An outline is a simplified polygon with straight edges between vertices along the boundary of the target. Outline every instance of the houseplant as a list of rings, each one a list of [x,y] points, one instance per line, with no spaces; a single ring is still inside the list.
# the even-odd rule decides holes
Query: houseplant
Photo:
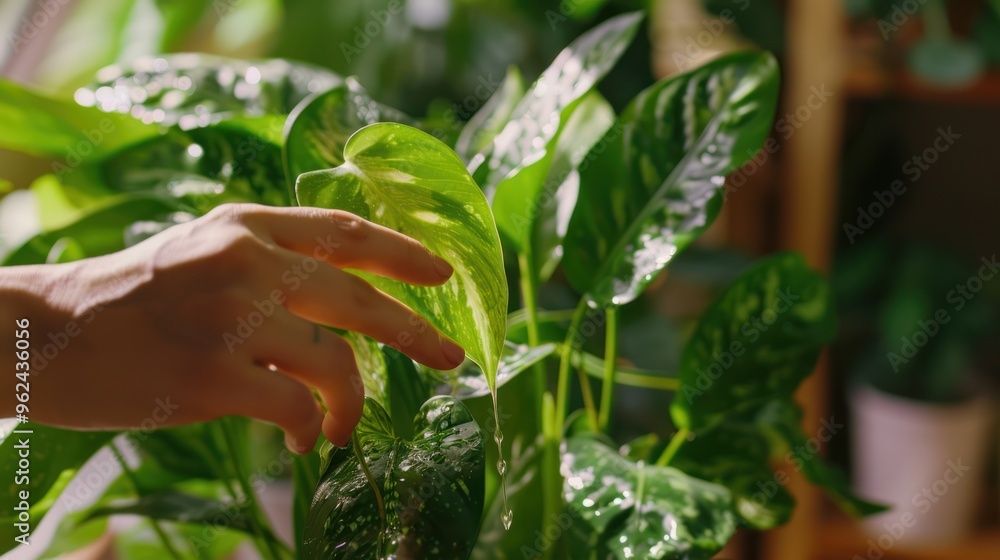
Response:
[[[367,276],[375,285],[409,305],[466,348],[470,361],[454,373],[419,368],[395,349],[350,333],[368,394],[363,417],[348,449],[326,445],[303,458],[284,455],[295,479],[295,543],[277,540],[255,500],[255,492],[272,480],[247,466],[250,422],[239,418],[128,435],[141,462],[113,450],[124,472],[95,503],[63,521],[57,548],[93,535],[114,512],[148,516],[147,530],[172,557],[218,557],[230,543],[249,538],[265,558],[408,557],[579,557],[584,548],[605,557],[709,558],[724,546],[739,525],[764,531],[787,521],[794,504],[770,463],[775,457],[825,488],[841,507],[857,515],[881,509],[850,494],[845,479],[810,451],[792,395],[835,330],[828,285],[795,254],[777,254],[750,267],[704,314],[684,347],[679,371],[664,373],[620,366],[617,359],[619,313],[717,216],[725,176],[757,151],[770,129],[778,92],[777,63],[765,53],[737,53],[649,87],[618,116],[594,88],[626,49],[641,23],[641,14],[626,14],[605,22],[576,40],[529,86],[514,69],[488,103],[461,129],[414,119],[372,100],[355,80],[283,61],[246,62],[186,55],[143,61],[76,93],[83,106],[44,97],[10,83],[0,85],[0,145],[40,156],[65,157],[64,146],[76,147],[74,161],[62,160],[25,195],[3,203],[44,203],[45,217],[5,251],[4,264],[59,261],[106,253],[229,201],[342,208],[415,237],[455,266],[455,277],[439,289],[415,288]],[[45,473],[32,478],[33,519],[40,519],[85,460],[116,437],[111,433],[80,434],[33,426],[58,453],[36,460]],[[621,383],[661,392],[677,431],[665,441],[653,434],[628,443],[610,440],[615,387]],[[542,309],[538,289],[560,269],[581,298],[573,310]],[[582,351],[583,342],[604,328],[603,357]],[[12,461],[12,438],[7,437],[0,461]],[[571,412],[571,398],[578,390],[585,408]],[[509,304],[513,285],[524,305]],[[505,270],[504,253],[518,264]]]
[[[992,334],[996,312],[988,258],[972,268],[956,254],[934,246],[894,244],[884,239],[874,239],[846,254],[838,264],[839,307],[845,324],[845,336],[860,342],[856,357],[849,366],[855,375],[849,395],[851,400],[856,489],[894,506],[894,510],[867,520],[870,532],[884,534],[888,525],[906,526],[907,531],[894,537],[898,543],[913,545],[938,544],[959,538],[972,529],[989,446],[988,436],[992,423],[992,404],[975,373],[977,344]],[[930,496],[914,494],[924,488],[934,489]],[[902,468],[908,476],[899,477]]]

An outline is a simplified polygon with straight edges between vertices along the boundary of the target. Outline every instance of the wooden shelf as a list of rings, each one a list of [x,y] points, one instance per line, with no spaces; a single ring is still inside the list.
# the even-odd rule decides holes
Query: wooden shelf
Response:
[[[883,551],[882,560],[997,560],[1000,556],[1000,528],[993,528],[972,536],[953,546],[910,548],[899,545],[892,546]],[[858,558],[878,558],[878,548],[869,556],[870,541],[876,542],[872,537],[864,533],[857,520],[852,519],[836,514],[825,520],[822,524],[820,544],[818,548],[819,560],[840,560]]]

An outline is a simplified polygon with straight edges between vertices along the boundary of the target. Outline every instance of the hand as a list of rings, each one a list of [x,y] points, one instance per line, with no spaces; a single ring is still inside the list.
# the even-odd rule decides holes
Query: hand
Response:
[[[120,253],[65,264],[0,269],[0,299],[16,292],[31,323],[34,368],[31,379],[31,418],[42,423],[82,429],[126,429],[151,423],[163,427],[233,415],[245,415],[281,426],[289,449],[302,454],[311,450],[321,429],[332,443],[345,446],[361,415],[364,390],[350,344],[319,324],[360,332],[387,344],[392,344],[417,361],[437,369],[452,369],[464,360],[464,351],[401,303],[340,268],[355,268],[417,285],[441,285],[452,275],[452,267],[414,240],[345,212],[308,208],[275,208],[253,205],[224,205],[203,217],[172,228]],[[318,391],[327,410],[325,417],[310,389]]]

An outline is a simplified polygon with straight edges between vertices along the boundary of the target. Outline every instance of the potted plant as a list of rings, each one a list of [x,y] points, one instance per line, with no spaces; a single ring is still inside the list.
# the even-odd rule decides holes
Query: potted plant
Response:
[[[426,370],[391,347],[349,332],[368,394],[363,417],[346,449],[326,443],[306,457],[278,454],[261,471],[250,459],[254,434],[269,429],[240,418],[134,434],[76,433],[34,425],[35,436],[57,452],[44,458],[46,476],[31,477],[31,494],[51,498],[33,503],[32,519],[40,520],[81,465],[98,450],[110,444],[123,472],[95,502],[61,521],[55,551],[93,535],[116,512],[148,517],[140,535],[174,558],[222,556],[240,541],[251,541],[264,558],[577,558],[585,551],[609,558],[711,558],[739,527],[767,530],[788,520],[794,501],[770,467],[772,457],[786,457],[848,512],[862,516],[882,509],[851,494],[843,477],[813,453],[799,454],[808,441],[792,396],[835,331],[829,286],[798,254],[776,254],[751,266],[706,310],[686,342],[678,371],[658,372],[619,365],[620,313],[713,221],[721,204],[725,177],[759,148],[770,131],[778,93],[777,61],[765,52],[735,53],[652,85],[617,114],[594,87],[622,55],[643,21],[640,13],[611,18],[572,42],[537,80],[527,85],[514,69],[486,105],[463,127],[411,118],[370,98],[357,81],[286,61],[243,61],[180,54],[101,73],[101,81],[77,92],[75,102],[52,99],[9,83],[0,83],[0,115],[18,115],[23,125],[0,128],[0,146],[56,158],[104,123],[115,128],[71,166],[62,161],[30,190],[48,212],[23,243],[5,249],[5,265],[67,260],[105,253],[229,201],[307,205],[346,210],[413,236],[454,265],[455,276],[441,288],[417,288],[374,277],[365,278],[422,314],[466,349],[469,361],[453,373]],[[627,442],[611,440],[616,386],[629,385],[658,395],[675,428]],[[293,543],[277,539],[256,497],[284,471],[294,473]],[[566,279],[579,302],[570,309],[545,309],[539,303],[540,286]],[[603,354],[585,352],[585,340],[604,331]],[[4,468],[14,459],[12,437],[0,443]],[[139,462],[116,450],[130,441]],[[4,487],[3,512],[15,497]]]
[[[971,268],[955,254],[928,245],[894,246],[886,241],[875,241],[859,248],[840,265],[843,309],[848,315],[847,323],[855,325],[854,338],[866,340],[853,367],[855,378],[850,397],[853,419],[853,452],[856,490],[894,507],[891,511],[867,519],[868,531],[876,535],[891,534],[893,541],[904,545],[939,544],[955,540],[972,530],[989,445],[988,436],[992,423],[992,402],[983,392],[982,381],[975,376],[976,343],[988,336],[995,317],[988,281],[992,274],[988,259]],[[905,529],[889,533],[888,528],[899,526]]]

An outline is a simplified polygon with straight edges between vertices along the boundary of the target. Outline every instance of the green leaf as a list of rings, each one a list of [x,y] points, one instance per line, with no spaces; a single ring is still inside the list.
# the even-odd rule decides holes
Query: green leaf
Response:
[[[505,345],[504,351],[501,357],[496,378],[496,385],[498,389],[516,376],[557,351],[558,347],[554,342],[532,347],[525,344],[517,344],[507,341]],[[481,370],[475,367],[466,367],[446,380],[451,387],[452,395],[463,400],[484,396],[490,393],[490,389]]]
[[[28,498],[25,502],[32,507],[31,514],[32,526],[38,526],[59,495],[49,496],[51,489],[61,493],[80,467],[95,453],[115,436],[116,432],[78,432],[49,427],[30,422],[23,425],[9,419],[3,429],[3,439],[0,443],[0,471],[10,474],[11,479],[4,484],[0,493],[0,538],[0,554],[10,550],[17,542],[13,540],[16,534],[14,526],[18,510],[14,508],[23,502],[19,492],[28,492]],[[28,453],[31,468],[20,484],[16,481],[21,453]],[[31,430],[31,434],[15,433],[14,430]]]
[[[599,544],[611,558],[637,558],[691,560],[709,559],[724,547],[736,529],[729,492],[723,487],[691,477],[677,469],[633,462],[591,437],[584,435],[568,439],[561,467],[564,483],[564,495],[572,514],[582,519],[597,536]]]
[[[190,53],[141,58],[130,67],[109,66],[98,72],[98,82],[77,91],[76,100],[110,113],[126,113],[145,122],[170,126],[175,125],[184,130],[207,126],[236,116],[287,115],[299,102],[312,93],[322,91],[342,83],[341,77],[318,67],[276,59],[257,61],[248,61]]]
[[[175,202],[156,196],[133,194],[124,194],[104,201],[91,207],[76,221],[64,227],[36,235],[5,256],[2,265],[6,266],[45,263],[55,243],[64,238],[73,239],[77,246],[86,256],[91,257],[111,253],[125,248],[125,230],[135,222],[160,218],[178,209]]]
[[[433,396],[433,389],[421,372],[414,361],[397,350],[388,346],[382,346],[381,350],[385,363],[387,378],[389,402],[387,406],[396,434],[405,438],[411,438],[413,434],[412,420],[418,413],[424,402]]]
[[[635,299],[663,268],[711,224],[719,210],[725,176],[753,156],[769,133],[778,95],[778,68],[773,56],[762,53],[739,53],[721,57],[694,71],[658,82],[637,96],[595,150],[593,159],[582,173],[579,199],[565,237],[564,269],[573,286],[599,306],[622,305]]]
[[[552,145],[539,160],[524,168],[504,181],[497,190],[493,200],[493,207],[499,229],[516,252],[530,255],[532,271],[521,272],[535,274],[541,282],[550,278],[562,257],[562,241],[578,197],[579,175],[577,169],[584,161],[592,147],[601,139],[614,122],[614,110],[597,91],[591,91],[567,110],[557,137],[553,138]]]
[[[509,121],[511,115],[524,94],[525,90],[522,76],[517,67],[512,66],[508,68],[506,76],[499,88],[469,120],[463,127],[455,143],[455,150],[463,160],[468,162],[478,153],[490,145],[496,135],[500,133]]]
[[[280,145],[268,139],[271,135],[258,136],[226,122],[185,132],[173,129],[162,135],[114,154],[100,164],[101,179],[113,190],[121,192],[142,192],[158,194],[173,199],[195,214],[200,215],[225,202],[250,202],[275,206],[287,206],[290,200],[282,166]]]
[[[490,210],[481,191],[469,175],[461,161],[445,144],[418,130],[401,124],[380,123],[361,129],[350,138],[345,149],[345,163],[337,168],[302,174],[296,182],[296,194],[301,205],[345,210],[419,240],[429,249],[449,262],[456,270],[448,282],[438,287],[419,287],[367,274],[358,273],[378,288],[404,303],[466,349],[468,356],[482,367],[491,388],[495,387],[495,373],[504,342],[508,293],[499,238]]]
[[[205,498],[174,490],[166,490],[142,496],[137,499],[105,505],[91,511],[83,521],[114,515],[132,514],[152,519],[202,525],[212,523],[219,519],[226,519],[227,528],[248,532],[252,531],[246,510],[234,504]]]
[[[733,415],[755,409],[774,399],[790,398],[802,380],[811,373],[822,346],[832,340],[836,327],[830,289],[822,276],[808,267],[803,257],[794,253],[782,253],[760,261],[745,272],[703,313],[681,356],[681,390],[671,405],[671,416],[676,425],[696,433]]]
[[[395,435],[389,418],[384,409],[371,399],[366,399],[363,416],[355,432],[372,478],[368,479],[353,449],[331,448],[307,521],[301,555],[306,558],[467,558],[478,534],[484,499],[485,453],[482,433],[463,403],[450,397],[435,397],[426,402],[414,422],[414,439],[405,440]]]
[[[354,78],[347,78],[344,82],[322,93],[311,96],[298,105],[288,119],[289,125],[286,129],[284,161],[288,178],[292,182],[302,173],[335,167],[344,163],[344,149],[349,138],[358,130],[368,125],[388,121],[397,121],[409,125],[411,120],[398,111],[381,105],[373,100]]]
[[[631,42],[643,17],[642,12],[633,12],[612,18],[582,35],[563,50],[532,86],[514,109],[508,123],[488,147],[470,162],[469,168],[489,199],[501,188],[501,182],[515,177],[545,157],[567,116],[566,111],[595,86],[600,79],[612,68]],[[537,177],[545,177],[544,165],[542,171],[532,170]]]
[[[755,417],[759,426],[775,436],[772,441],[776,440],[782,443],[772,450],[772,456],[782,456],[814,484],[821,487],[844,512],[858,517],[870,515],[886,511],[888,507],[865,500],[853,494],[848,479],[842,471],[826,463],[813,446],[802,427],[802,410],[790,400],[776,400],[763,407]]]
[[[692,476],[717,483],[729,489],[732,495],[734,511],[748,526],[756,530],[767,530],[785,524],[791,516],[795,503],[782,481],[776,479],[776,473],[770,468],[771,446],[767,437],[752,425],[726,423],[699,434],[692,440],[682,445],[669,464]]]
[[[373,399],[385,408],[389,408],[387,386],[388,382],[386,362],[382,351],[378,343],[362,334],[351,331],[346,331],[337,333],[351,345],[357,365],[363,381],[366,396]]]
[[[92,160],[122,147],[158,134],[158,127],[144,124],[124,115],[116,113],[109,114],[93,108],[81,107],[72,102],[46,97],[7,80],[0,80],[0,148],[45,157],[63,158],[53,164],[53,171],[63,171],[75,168],[84,162]]]

